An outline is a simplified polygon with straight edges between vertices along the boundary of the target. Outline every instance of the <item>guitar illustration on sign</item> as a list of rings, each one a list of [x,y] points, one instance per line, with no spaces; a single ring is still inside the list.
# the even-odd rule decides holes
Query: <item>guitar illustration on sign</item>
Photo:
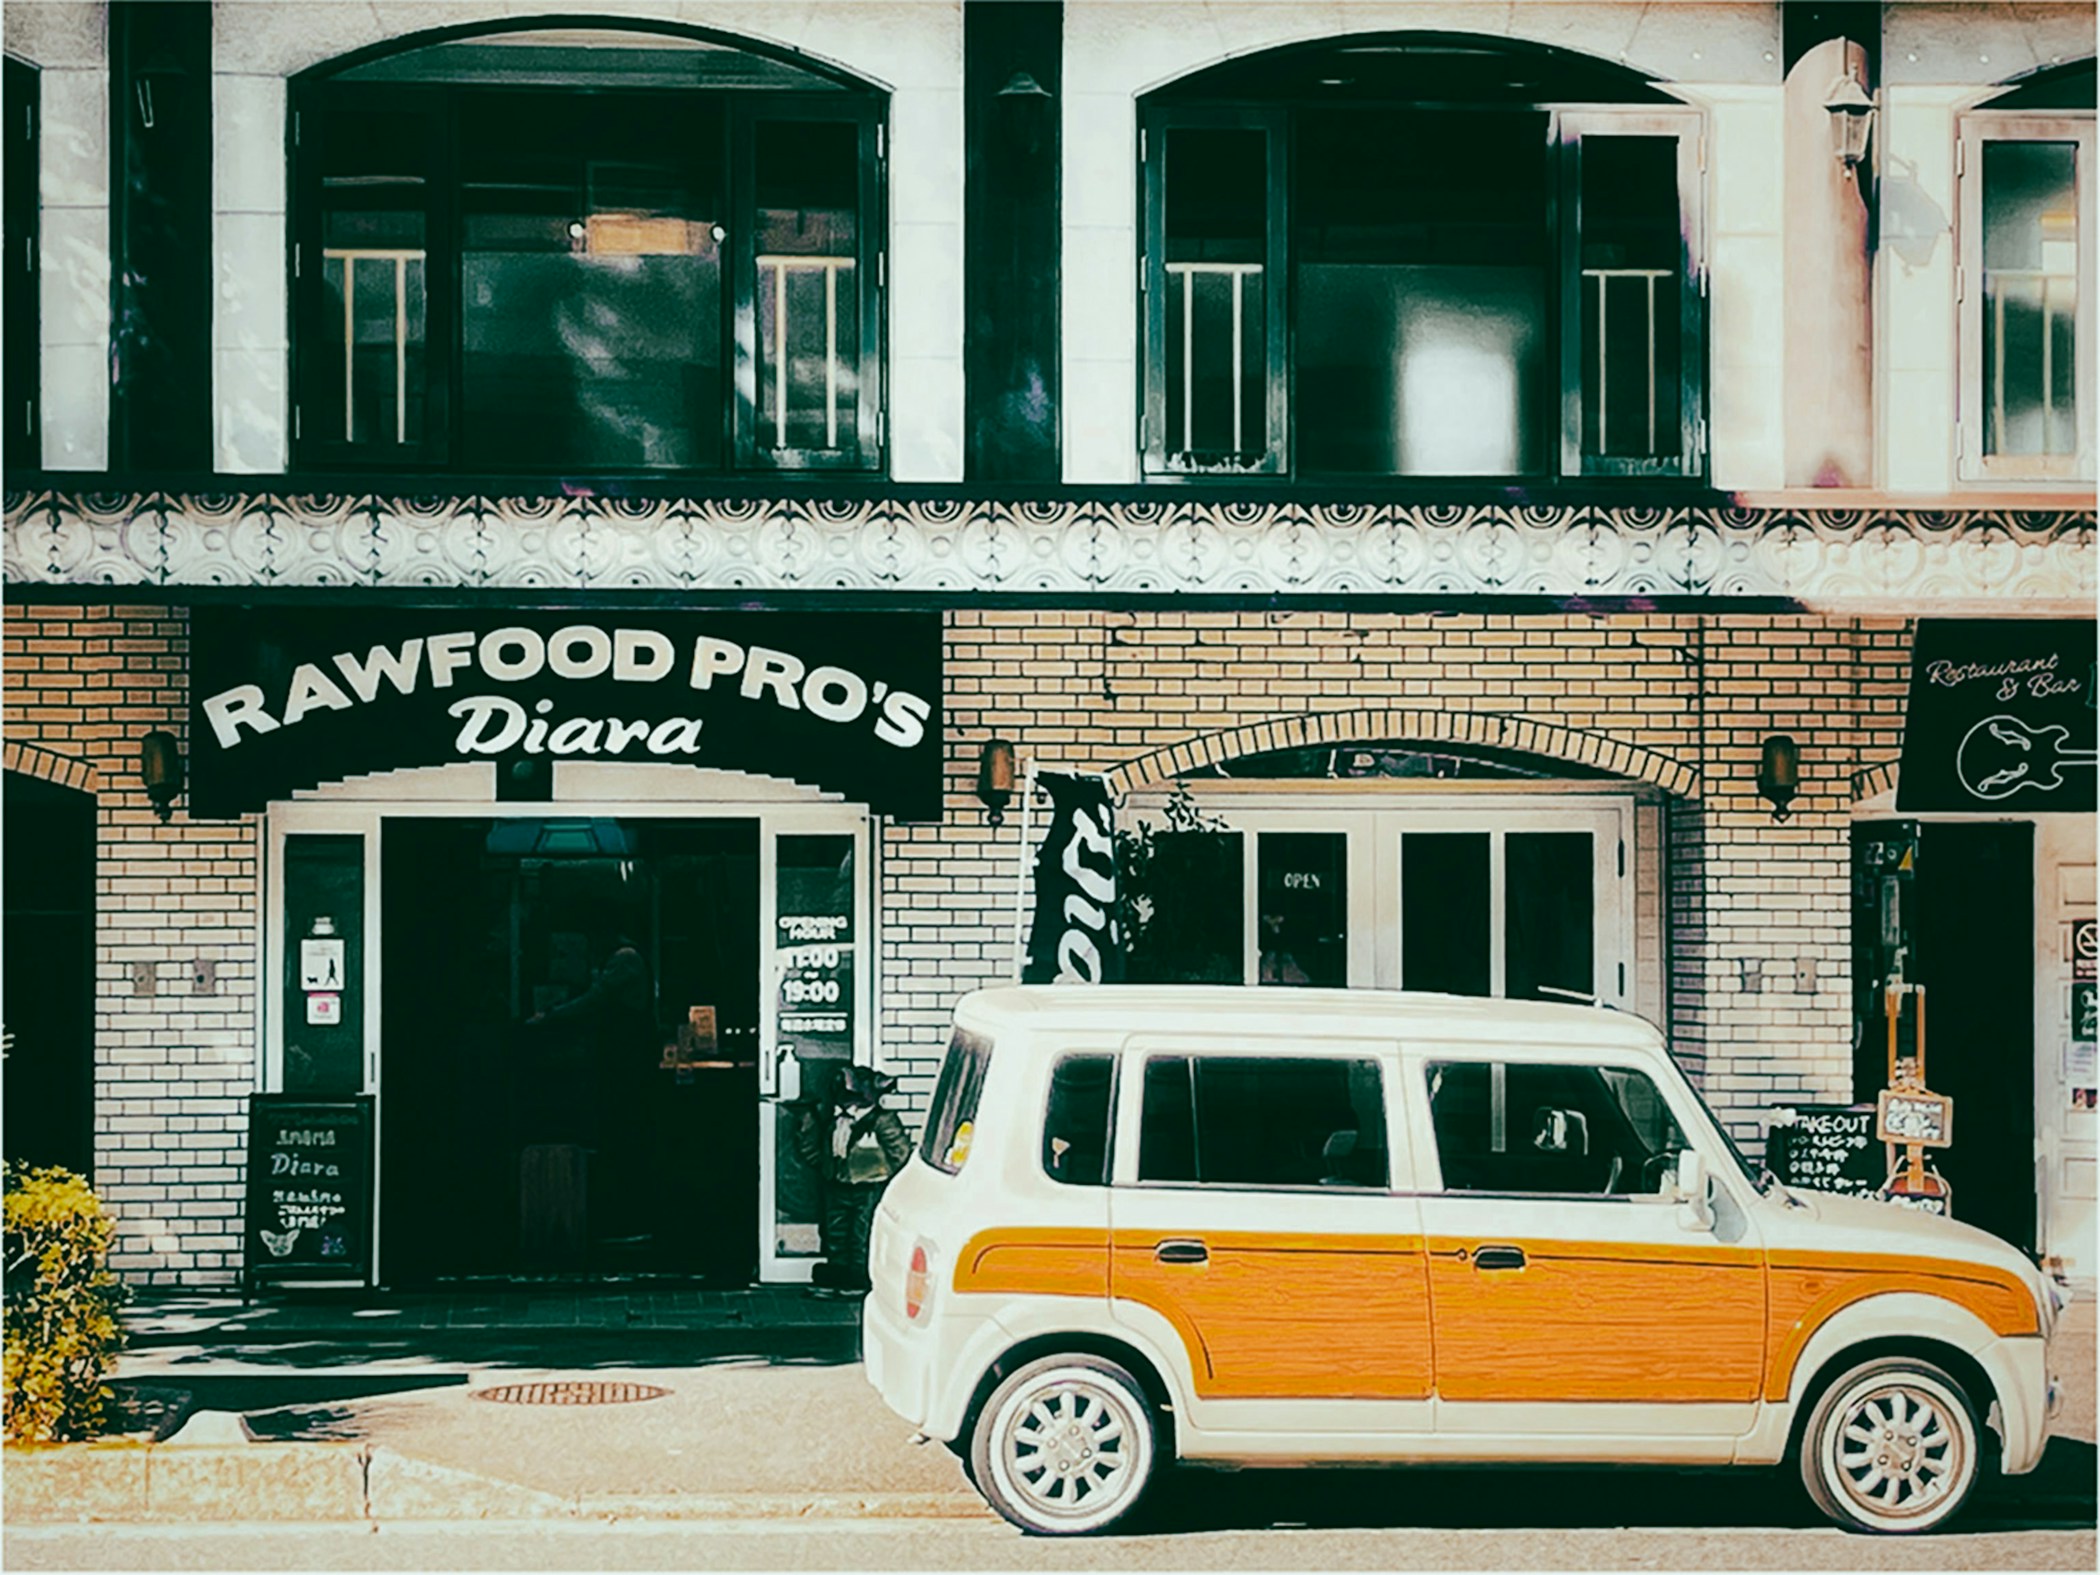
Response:
[[[1963,786],[1977,799],[1992,800],[2006,799],[2023,787],[2049,793],[2064,786],[2063,767],[2093,767],[2100,751],[2067,747],[2068,727],[2054,724],[2035,727],[2009,714],[1984,718],[1966,733],[1956,753],[1956,772]]]

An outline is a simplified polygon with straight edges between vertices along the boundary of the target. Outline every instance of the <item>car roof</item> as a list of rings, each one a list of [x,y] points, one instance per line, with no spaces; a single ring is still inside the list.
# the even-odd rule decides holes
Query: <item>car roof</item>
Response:
[[[1206,985],[1069,985],[1007,985],[975,992],[958,1004],[957,1017],[994,1033],[1003,1024],[1026,1030],[1048,1026],[1138,1033],[1212,1030],[1223,1027],[1249,1032],[1289,1034],[1323,1030],[1352,1035],[1387,1034],[1405,1038],[1660,1049],[1663,1037],[1652,1022],[1625,1012],[1581,1005],[1386,990]]]

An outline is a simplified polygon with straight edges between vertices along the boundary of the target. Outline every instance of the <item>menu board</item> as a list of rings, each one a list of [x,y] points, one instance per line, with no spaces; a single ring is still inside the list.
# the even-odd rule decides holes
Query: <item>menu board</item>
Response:
[[[246,1277],[252,1282],[266,1279],[369,1283],[371,1278],[373,1103],[369,1095],[322,1101],[286,1094],[257,1094],[250,1097],[245,1262]]]
[[[1769,1127],[1765,1164],[1786,1185],[1793,1188],[1867,1196],[1876,1194],[1886,1181],[1886,1150],[1875,1134],[1876,1106],[1801,1105],[1776,1112]]]
[[[849,835],[797,835],[779,837],[776,876],[777,1043],[803,1062],[848,1062],[853,1058],[856,965],[854,839]],[[803,1087],[811,1091],[823,1079],[804,1074]]]

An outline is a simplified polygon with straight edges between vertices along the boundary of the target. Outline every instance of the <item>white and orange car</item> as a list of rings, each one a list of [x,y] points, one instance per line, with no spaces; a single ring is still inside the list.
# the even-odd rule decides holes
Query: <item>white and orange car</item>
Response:
[[[1583,1007],[1363,991],[1114,986],[997,988],[963,1000],[918,1154],[885,1194],[875,1225],[863,1343],[868,1376],[893,1409],[959,1454],[988,1502],[1015,1524],[1040,1534],[1098,1532],[1124,1519],[1168,1462],[1612,1462],[1771,1465],[1797,1455],[1808,1491],[1831,1520],[1858,1531],[1919,1532],[1946,1522],[1987,1469],[2024,1474],[2038,1463],[2056,1394],[2046,1344],[2063,1296],[2017,1249],[1974,1228],[1872,1200],[1793,1192],[1750,1170],[1644,1020]]]

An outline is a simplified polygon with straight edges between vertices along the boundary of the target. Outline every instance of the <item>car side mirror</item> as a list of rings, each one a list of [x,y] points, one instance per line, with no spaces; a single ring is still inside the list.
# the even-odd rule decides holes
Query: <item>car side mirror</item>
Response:
[[[1586,1156],[1589,1150],[1587,1120],[1582,1111],[1541,1107],[1535,1111],[1533,1146],[1537,1152]]]
[[[1694,1231],[1712,1231],[1715,1220],[1710,1194],[1710,1182],[1703,1157],[1697,1150],[1688,1148],[1679,1152],[1677,1159],[1675,1195],[1679,1223],[1684,1229]]]

